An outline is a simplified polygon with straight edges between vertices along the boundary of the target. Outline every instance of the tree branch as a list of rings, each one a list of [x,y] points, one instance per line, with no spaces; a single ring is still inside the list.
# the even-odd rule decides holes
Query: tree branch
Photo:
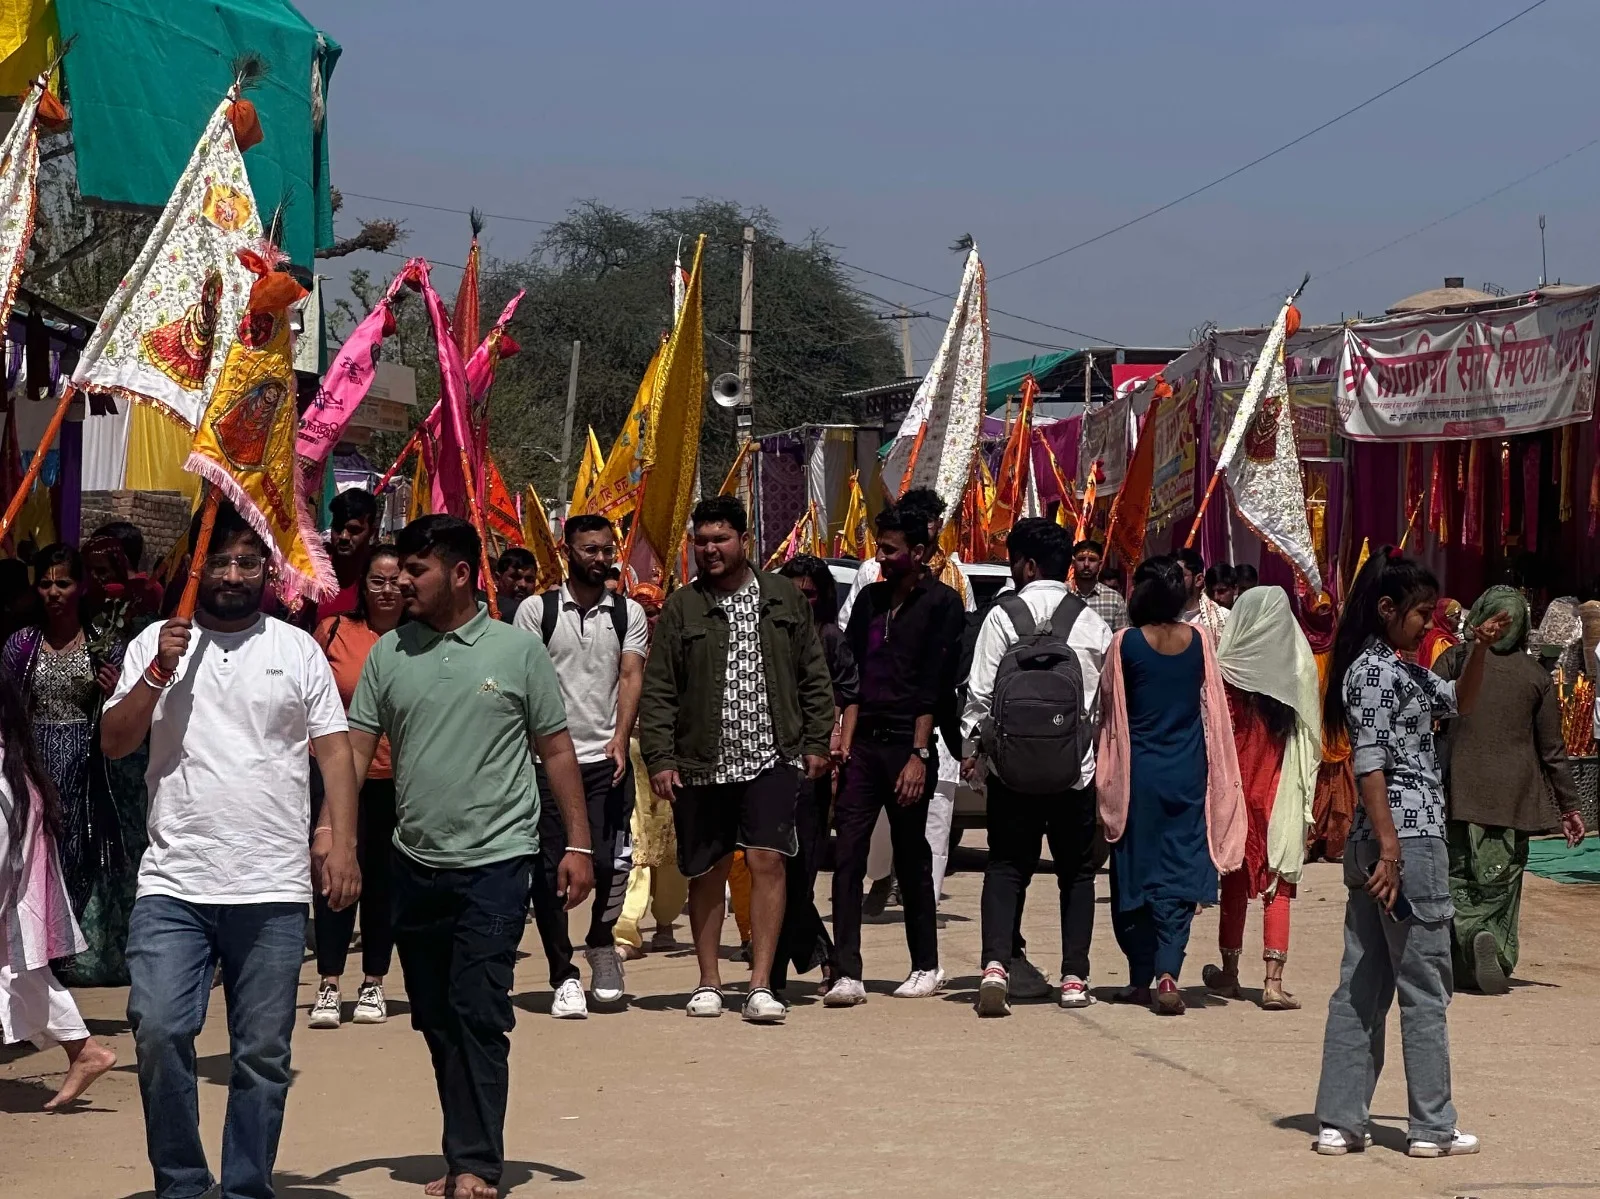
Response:
[[[31,284],[38,285],[56,276],[72,263],[93,253],[109,240],[118,230],[114,225],[97,222],[90,232],[76,244],[51,261],[29,270],[25,276]]]
[[[316,258],[323,259],[342,257],[362,250],[385,251],[403,241],[407,231],[396,221],[384,219],[364,221],[360,232],[354,236],[337,240],[334,244],[316,252]]]

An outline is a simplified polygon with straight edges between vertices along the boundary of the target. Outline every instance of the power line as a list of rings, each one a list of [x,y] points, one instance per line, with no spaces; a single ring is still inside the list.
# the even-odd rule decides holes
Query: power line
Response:
[[[1293,139],[1207,183],[1155,208],[1066,248],[993,277],[996,282],[1042,265],[1100,241],[1140,223],[1220,185],[1284,152],[1382,99],[1402,87],[1457,56],[1545,4],[1549,0],[1535,0],[1531,4],[1488,30],[1388,87]]]
[[[378,196],[339,189],[342,196],[348,196],[371,201],[463,215],[471,215],[471,210],[462,209]],[[559,222],[504,214],[480,212],[479,215],[493,219],[547,226],[552,226]]]
[[[1082,338],[1089,342],[1102,345],[1121,346],[1127,344],[1115,339],[1107,338],[1068,327],[1041,321],[1004,310],[988,304],[988,312]],[[837,264],[847,269],[922,291],[934,298],[953,299],[955,292],[941,292],[834,258]],[[883,303],[892,305],[898,302],[855,288],[861,294]]]
[[[1313,272],[1313,278],[1322,279],[1340,272],[1453,219],[1491,200],[1578,155],[1600,144],[1600,137],[1596,137],[1529,172],[1512,180],[1450,212],[1328,270]],[[1250,306],[1280,297],[1283,293],[1279,290],[1230,310],[1229,315]]]

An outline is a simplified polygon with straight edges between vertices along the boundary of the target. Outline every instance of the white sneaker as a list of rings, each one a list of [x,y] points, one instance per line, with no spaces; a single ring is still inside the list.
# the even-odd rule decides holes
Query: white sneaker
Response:
[[[381,1024],[387,1021],[386,997],[381,983],[363,982],[358,993],[358,998],[353,1011],[353,1022],[357,1024]]]
[[[690,1017],[709,1018],[721,1017],[724,1009],[722,993],[716,987],[700,986],[692,993],[686,1007],[686,1012]]]
[[[981,1017],[998,1017],[1010,1015],[1011,1010],[1008,1000],[1009,982],[1006,968],[996,961],[991,961],[985,968],[981,980],[976,1005],[977,1014]]]
[[[1018,955],[1011,960],[1008,972],[1010,984],[1010,993],[1014,998],[1031,1000],[1048,998],[1055,989],[1048,979],[1025,955]]]
[[[1333,1156],[1344,1155],[1351,1152],[1360,1152],[1372,1145],[1371,1133],[1365,1133],[1359,1144],[1341,1130],[1330,1126],[1323,1126],[1313,1147],[1318,1154]]]
[[[586,955],[591,971],[591,992],[596,1003],[606,1005],[618,1003],[624,998],[624,972],[620,956],[613,946],[586,949]]]
[[[1453,1133],[1452,1140],[1447,1145],[1429,1141],[1410,1141],[1408,1148],[1408,1156],[1415,1158],[1434,1158],[1450,1156],[1475,1154],[1480,1151],[1480,1141],[1476,1136],[1464,1133],[1457,1129]]]
[[[333,984],[324,984],[319,989],[317,998],[309,1013],[308,1026],[313,1029],[334,1029],[340,1027],[342,1015],[342,998],[338,986]]]
[[[1068,1009],[1087,1008],[1096,1002],[1089,990],[1088,980],[1069,975],[1063,978],[1060,991],[1059,1006]]]
[[[895,998],[924,998],[933,996],[942,986],[945,980],[945,975],[942,969],[913,971],[894,993]]]
[[[863,983],[859,980],[847,977],[840,977],[834,983],[822,1000],[826,1007],[840,1008],[857,1006],[866,1002],[868,997]]]
[[[745,1022],[760,1024],[783,1024],[788,1012],[788,1007],[767,988],[754,988],[748,995],[742,1010],[742,1017]]]
[[[556,991],[552,1001],[551,1016],[557,1019],[585,1019],[588,1013],[586,997],[580,981],[575,978],[569,978],[561,983]]]

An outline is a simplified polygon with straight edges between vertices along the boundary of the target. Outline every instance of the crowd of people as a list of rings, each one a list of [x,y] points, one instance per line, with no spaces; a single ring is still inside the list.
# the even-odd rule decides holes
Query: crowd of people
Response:
[[[131,525],[106,526],[82,547],[45,546],[25,571],[3,562],[6,686],[0,689],[0,1026],[6,1040],[62,1045],[70,1068],[50,1106],[66,1106],[116,1061],[83,1025],[69,988],[125,984],[157,1196],[198,1196],[215,1184],[200,1137],[194,1046],[216,978],[227,999],[232,1067],[220,1178],[225,1195],[270,1195],[310,912],[318,981],[308,1026],[384,1023],[393,955],[436,1074],[446,1172],[428,1191],[464,1199],[493,1196],[503,1168],[514,962],[530,916],[545,953],[554,1019],[627,1004],[626,962],[674,946],[684,910],[699,972],[686,1013],[781,1025],[798,978],[816,972],[823,1006],[848,1009],[869,1000],[860,930],[875,891],[891,875],[902,903],[910,969],[893,996],[928,999],[945,985],[938,916],[956,786],[982,791],[987,815],[977,1016],[1005,1017],[1014,999],[1050,995],[1066,1010],[1091,1006],[1097,873],[1109,863],[1112,928],[1129,980],[1108,998],[1177,1017],[1196,908],[1220,903],[1218,958],[1201,972],[1211,994],[1241,1000],[1247,905],[1263,907],[1262,1009],[1299,1008],[1285,981],[1291,910],[1307,857],[1342,858],[1348,894],[1340,979],[1329,1005],[1318,1099],[1318,1153],[1363,1150],[1389,1006],[1399,997],[1414,1157],[1476,1152],[1452,1107],[1446,1007],[1457,986],[1501,993],[1516,964],[1521,875],[1531,836],[1560,827],[1572,843],[1585,835],[1550,676],[1526,651],[1530,613],[1516,590],[1491,587],[1460,622],[1423,565],[1385,547],[1364,563],[1336,617],[1330,597],[1260,585],[1253,568],[1207,565],[1191,549],[1139,563],[1126,596],[1102,577],[1104,548],[1043,519],[1020,519],[1009,533],[1010,583],[984,605],[938,546],[943,504],[913,491],[877,516],[877,547],[841,606],[828,563],[800,555],[770,574],[750,562],[745,508],[732,496],[702,500],[691,517],[695,580],[671,589],[621,579],[617,530],[602,516],[574,516],[561,533],[566,581],[536,595],[533,555],[513,546],[493,562],[498,621],[484,600],[478,533],[457,517],[423,516],[381,543],[375,498],[356,489],[335,498],[329,542],[338,595],[290,613],[271,599],[269,547],[225,502],[202,560],[195,618],[168,617],[175,598],[142,573],[143,541]],[[1057,875],[1062,953],[1056,982],[1029,959],[1021,914],[1046,842]],[[748,964],[748,987],[725,990],[722,932],[731,900]],[[348,1011],[340,984],[359,925],[362,980]],[[569,930],[570,913],[587,902],[586,987]],[[818,909],[815,882],[832,855],[831,920]]]

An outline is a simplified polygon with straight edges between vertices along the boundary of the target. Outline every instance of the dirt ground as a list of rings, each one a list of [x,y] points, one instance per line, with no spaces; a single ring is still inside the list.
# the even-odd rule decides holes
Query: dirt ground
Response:
[[[1600,958],[1600,889],[1529,880],[1523,911],[1523,958],[1509,997],[1459,996],[1450,1010],[1456,1097],[1464,1127],[1484,1138],[1482,1155],[1431,1162],[1406,1159],[1403,1081],[1396,1016],[1391,1015],[1391,1066],[1377,1091],[1374,1149],[1362,1156],[1319,1158],[1309,1150],[1326,1000],[1337,978],[1343,893],[1335,866],[1311,867],[1296,904],[1288,982],[1306,1003],[1298,1013],[1263,1013],[1252,1002],[1206,1002],[1197,987],[1201,965],[1214,958],[1215,911],[1198,919],[1185,973],[1191,1010],[1179,1020],[1103,1003],[1080,1013],[1020,1004],[1010,1019],[980,1022],[973,1014],[982,851],[962,850],[948,884],[941,952],[952,981],[938,999],[899,1002],[888,995],[909,963],[896,908],[865,932],[871,1002],[857,1010],[829,1011],[806,997],[780,1029],[686,1019],[681,1009],[696,975],[688,952],[651,956],[628,967],[632,1010],[571,1022],[551,1021],[543,956],[531,928],[518,970],[506,1184],[512,1194],[898,1196],[1181,1194],[1191,1196],[1449,1196],[1600,1195],[1600,1087],[1594,1016]],[[424,1045],[403,1015],[383,1026],[295,1032],[295,1072],[278,1163],[282,1199],[358,1199],[410,1195],[441,1170],[438,1111]],[[10,1051],[0,1058],[0,1194],[88,1199],[151,1194],[124,990],[80,993],[90,1025],[123,1059],[76,1111],[48,1117],[37,1110],[59,1082],[63,1054]],[[229,1062],[220,990],[199,1045],[203,1126],[216,1170]],[[1054,879],[1035,880],[1024,926],[1034,960],[1053,971],[1059,950]],[[1095,953],[1097,989],[1126,980],[1102,903]],[[396,969],[390,1010],[405,1010]],[[309,1004],[314,977],[308,962],[300,995]],[[360,955],[354,955],[345,997],[352,999]],[[728,963],[725,981],[741,981],[744,967]],[[1253,911],[1246,944],[1260,934]]]

